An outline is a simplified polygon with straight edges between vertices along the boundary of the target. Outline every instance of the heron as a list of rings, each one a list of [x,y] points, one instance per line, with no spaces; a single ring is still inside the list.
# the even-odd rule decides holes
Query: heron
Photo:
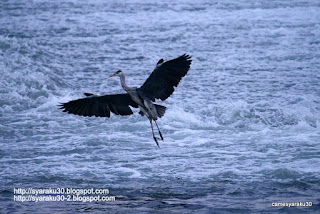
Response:
[[[88,117],[94,116],[99,117],[110,117],[110,112],[111,112],[117,115],[129,115],[133,114],[131,107],[140,109],[139,114],[142,116],[146,116],[150,122],[152,131],[152,136],[158,147],[160,147],[158,140],[164,140],[163,136],[157,123],[157,119],[163,117],[166,110],[165,106],[154,103],[159,99],[163,101],[167,99],[174,91],[183,77],[186,75],[190,68],[191,62],[191,56],[184,54],[172,60],[165,61],[161,59],[158,61],[153,71],[141,87],[129,87],[126,83],[125,73],[120,70],[109,76],[113,77],[117,76],[120,77],[121,86],[127,93],[116,94],[98,95],[90,93],[84,93],[85,97],[80,99],[70,101],[66,103],[60,103],[60,108],[65,112],[77,115]],[[156,137],[154,131],[153,122],[155,123],[160,137]]]

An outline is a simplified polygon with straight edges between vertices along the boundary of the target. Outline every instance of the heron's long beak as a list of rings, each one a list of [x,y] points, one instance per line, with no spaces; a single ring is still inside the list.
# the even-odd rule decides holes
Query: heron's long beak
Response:
[[[117,75],[115,74],[113,74],[108,77],[113,77]]]

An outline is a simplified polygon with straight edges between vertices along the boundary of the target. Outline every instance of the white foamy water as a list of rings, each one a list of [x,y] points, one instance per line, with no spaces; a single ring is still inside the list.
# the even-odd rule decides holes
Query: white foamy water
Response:
[[[319,4],[315,1],[182,1],[169,1],[159,2],[134,0],[121,3],[114,1],[100,1],[88,2],[70,1],[58,2],[49,0],[28,2],[15,0],[0,2],[0,161],[0,205],[4,213],[48,212],[53,213],[75,213],[84,211],[98,213],[158,212],[167,213],[240,213],[277,212],[316,213],[320,210],[319,201],[320,109],[319,104],[320,90],[320,25]],[[123,92],[118,79],[108,79],[109,75],[119,69],[126,73],[128,86],[141,86],[160,58],[171,59],[185,53],[192,55],[192,64],[189,72],[171,97],[161,104],[167,106],[167,113],[158,122],[165,139],[158,149],[153,139],[149,122],[134,109],[135,114],[127,117],[115,116],[108,118],[86,118],[61,112],[57,107],[59,103],[82,97],[84,92],[103,94]],[[77,202],[21,203],[13,201],[13,187],[53,188],[58,187],[89,188],[108,188],[111,195],[118,197],[115,202],[101,203]],[[313,202],[313,207],[271,207],[271,202],[301,202]]]

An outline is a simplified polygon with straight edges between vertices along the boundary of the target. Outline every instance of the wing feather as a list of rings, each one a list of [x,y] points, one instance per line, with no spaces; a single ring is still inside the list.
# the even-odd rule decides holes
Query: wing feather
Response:
[[[127,115],[134,114],[129,106],[137,108],[138,106],[132,99],[129,94],[123,94],[105,95],[101,96],[89,94],[87,97],[75,100],[70,101],[66,103],[61,103],[60,108],[65,112],[70,113],[82,116],[87,116],[92,117],[90,116],[103,117],[110,117],[110,111],[117,115]]]
[[[137,91],[143,92],[147,97],[153,101],[156,99],[166,100],[174,91],[174,87],[177,87],[181,79],[186,75],[190,68],[191,62],[191,56],[185,54],[177,58],[169,61],[163,62],[163,59],[159,60],[156,67],[148,78],[142,86]]]

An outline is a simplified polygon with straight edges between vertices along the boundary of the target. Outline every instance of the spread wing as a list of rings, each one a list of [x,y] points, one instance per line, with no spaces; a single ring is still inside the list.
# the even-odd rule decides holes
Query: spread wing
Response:
[[[65,112],[83,116],[87,116],[92,117],[90,116],[103,117],[110,117],[110,111],[117,115],[127,115],[134,114],[129,106],[137,108],[138,106],[131,98],[129,94],[123,94],[105,95],[101,96],[95,95],[88,93],[84,93],[87,97],[80,99],[70,101],[66,103],[61,103],[59,108],[64,110],[62,111]]]
[[[144,94],[153,101],[156,99],[166,100],[173,92],[175,87],[177,87],[180,81],[187,73],[190,68],[191,61],[191,56],[185,54],[177,58],[169,61],[163,62],[163,58],[159,60],[156,67],[148,78],[142,86],[137,90]]]

